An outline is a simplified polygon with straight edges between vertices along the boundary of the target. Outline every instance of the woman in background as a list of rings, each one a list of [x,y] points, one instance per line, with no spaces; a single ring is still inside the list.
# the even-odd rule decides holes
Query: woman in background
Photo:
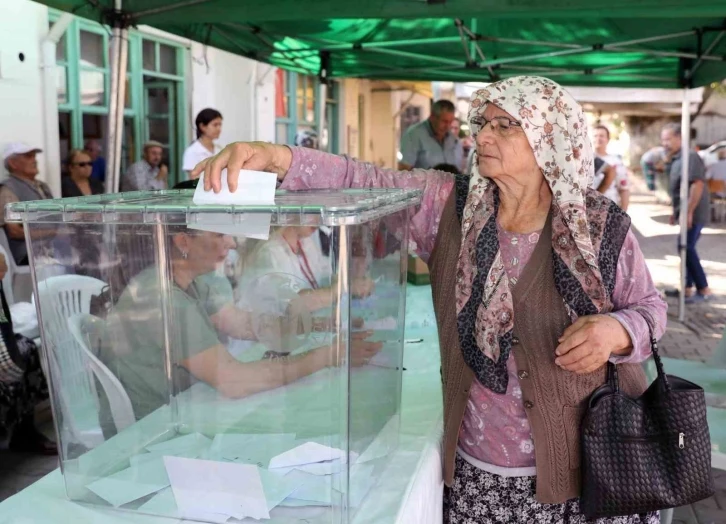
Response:
[[[221,133],[222,127],[222,116],[220,112],[211,108],[205,108],[196,116],[195,123],[197,138],[184,152],[183,157],[182,170],[188,175],[198,163],[218,153],[222,150],[214,141],[218,139]]]
[[[102,183],[95,179],[91,178],[93,164],[90,154],[83,150],[76,149],[70,152],[67,162],[68,175],[63,177],[61,181],[62,185],[62,197],[76,197],[100,194],[104,193],[104,188]]]

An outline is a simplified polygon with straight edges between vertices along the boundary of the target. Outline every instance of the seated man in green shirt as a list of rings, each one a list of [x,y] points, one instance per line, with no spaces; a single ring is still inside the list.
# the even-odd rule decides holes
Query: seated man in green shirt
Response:
[[[255,339],[253,323],[264,321],[234,307],[215,276],[210,275],[235,244],[230,236],[211,232],[190,230],[182,227],[174,229],[167,243],[170,262],[163,267],[153,266],[141,272],[130,281],[109,314],[99,356],[122,383],[131,400],[136,418],[140,419],[170,401],[170,396],[186,389],[197,381],[204,381],[225,397],[240,398],[285,385],[335,364],[334,353],[329,346],[316,348],[297,356],[242,363],[231,357],[219,335],[242,339]],[[352,342],[351,364],[358,366],[366,363],[381,349],[381,344],[364,340],[370,333],[355,333]],[[296,332],[299,323],[294,316],[263,320],[278,323],[280,332]]]

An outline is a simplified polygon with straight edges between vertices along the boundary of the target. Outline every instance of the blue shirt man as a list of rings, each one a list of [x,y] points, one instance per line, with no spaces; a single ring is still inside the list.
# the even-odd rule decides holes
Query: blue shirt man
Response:
[[[401,152],[402,158],[397,167],[401,170],[410,170],[414,168],[430,169],[439,164],[450,164],[461,168],[463,160],[463,147],[461,141],[451,133],[450,129],[455,118],[455,107],[453,103],[447,100],[439,100],[433,104],[430,117],[426,121],[413,125],[406,131],[401,140]]]

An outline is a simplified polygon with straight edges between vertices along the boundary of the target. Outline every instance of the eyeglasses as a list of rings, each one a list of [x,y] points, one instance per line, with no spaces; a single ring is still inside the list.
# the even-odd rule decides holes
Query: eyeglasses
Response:
[[[501,136],[505,136],[511,133],[514,128],[521,128],[522,126],[521,122],[515,121],[503,116],[499,116],[491,119],[487,119],[482,117],[476,118],[471,120],[472,128],[472,134],[475,136],[486,127],[487,124],[491,124],[492,132]]]
[[[92,166],[92,162],[79,162],[72,164],[81,167],[88,167]]]

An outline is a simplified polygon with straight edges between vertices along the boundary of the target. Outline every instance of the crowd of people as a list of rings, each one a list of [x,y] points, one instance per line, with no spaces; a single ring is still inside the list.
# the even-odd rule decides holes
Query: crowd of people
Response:
[[[390,187],[422,189],[424,198],[406,226],[419,256],[429,264],[441,348],[444,403],[443,469],[446,485],[444,514],[446,523],[474,522],[480,514],[510,515],[512,521],[586,523],[580,509],[580,416],[594,388],[604,382],[607,362],[619,365],[622,389],[633,397],[644,393],[645,378],[640,364],[651,355],[650,337],[660,338],[666,326],[666,304],[655,287],[627,214],[631,189],[630,174],[621,157],[609,153],[610,129],[600,124],[589,130],[582,107],[550,79],[516,76],[473,94],[465,134],[450,101],[434,102],[430,118],[409,128],[401,139],[401,160],[396,171],[321,152],[315,132],[298,132],[295,147],[239,142],[220,149],[215,143],[221,132],[222,114],[207,108],[196,117],[197,138],[184,153],[182,167],[192,181],[205,171],[207,186],[219,188],[219,169],[253,163],[279,175],[282,190]],[[248,248],[241,288],[267,274],[292,273],[303,283],[288,306],[272,315],[277,349],[258,361],[241,363],[231,354],[229,341],[258,342],[263,336],[250,315],[248,295],[232,288],[218,269],[239,246],[229,235],[170,226],[167,245],[175,355],[172,383],[183,389],[204,381],[225,397],[239,398],[284,385],[335,365],[329,346],[321,345],[292,358],[280,339],[298,334],[300,311],[315,311],[330,306],[329,255],[324,231],[314,227],[279,227],[268,241]],[[126,280],[107,315],[107,328],[97,353],[128,393],[137,419],[167,403],[165,345],[159,299],[165,286],[155,260]],[[661,134],[662,154],[648,153],[645,166],[668,175],[674,224],[683,206],[688,216],[686,288],[669,294],[685,293],[688,303],[709,300],[711,293],[695,247],[710,213],[705,167],[697,153],[689,152],[689,190],[687,202],[680,201],[682,146],[679,126],[667,126]],[[47,185],[36,180],[38,149],[15,143],[5,151],[4,162],[11,176],[0,188],[0,203],[51,197]],[[122,176],[122,190],[161,189],[169,185],[162,144],[151,142],[144,145],[143,157]],[[69,154],[63,196],[91,195],[104,190],[94,174],[99,155],[91,148]],[[351,342],[351,364],[364,366],[382,347],[361,331]],[[23,230],[14,224],[3,224],[16,262],[28,263]],[[652,513],[597,520],[601,524],[656,524],[659,515]],[[373,292],[373,283],[363,277],[354,283],[353,294],[362,298]],[[7,423],[21,432],[33,432],[23,411]],[[114,431],[108,407],[103,407],[105,435]],[[35,449],[53,452],[44,439],[34,436]],[[4,402],[10,397],[0,386],[0,425]],[[724,162],[711,176],[723,176]],[[545,397],[535,394],[542,389],[553,393]],[[42,397],[45,384],[35,381]]]
[[[418,168],[472,175],[476,173],[475,148],[466,154],[470,134],[461,132],[461,122],[455,117],[455,107],[448,99],[434,102],[429,119],[412,126],[406,131],[401,140],[401,160],[398,167],[401,171]],[[685,297],[687,305],[709,300],[712,294],[696,248],[703,229],[709,222],[711,210],[709,192],[706,186],[707,180],[726,180],[726,147],[719,154],[719,161],[706,170],[702,158],[694,151],[690,151],[687,212],[686,277]],[[670,124],[662,129],[661,140],[662,145],[649,150],[642,156],[641,164],[647,188],[652,191],[656,191],[656,184],[663,178],[672,204],[671,224],[677,224],[680,208],[681,151],[680,125]],[[614,202],[624,211],[628,212],[631,190],[631,174],[620,155],[610,153],[608,148],[611,138],[610,128],[598,123],[592,129],[591,136],[594,155],[594,175],[590,187]],[[664,291],[667,296],[678,297],[682,290],[675,288]]]

